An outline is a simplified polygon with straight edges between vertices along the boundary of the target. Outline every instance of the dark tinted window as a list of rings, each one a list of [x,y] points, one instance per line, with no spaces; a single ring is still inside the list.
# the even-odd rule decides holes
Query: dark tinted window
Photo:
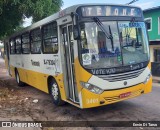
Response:
[[[10,42],[10,52],[11,54],[15,54],[15,43],[14,39],[11,39]]]
[[[153,62],[160,62],[160,49],[154,49],[154,55],[155,61]]]
[[[51,23],[47,25],[44,26],[42,32],[43,30],[43,52],[46,53],[57,53],[58,51],[58,37],[57,30],[57,26],[56,22],[52,22],[54,23]]]
[[[20,54],[21,52],[21,37],[20,36],[15,38],[16,48],[16,54]]]
[[[31,40],[30,38],[31,42],[31,52],[33,53],[40,54],[41,52],[41,30],[40,29],[36,29],[31,32],[31,38],[30,36]]]
[[[145,19],[145,23],[146,23],[147,30],[151,30],[153,28],[151,26],[152,22],[151,24],[152,20],[150,18],[146,18],[148,19]]]
[[[26,54],[30,53],[30,46],[29,37],[29,33],[26,33],[22,35],[22,53]]]

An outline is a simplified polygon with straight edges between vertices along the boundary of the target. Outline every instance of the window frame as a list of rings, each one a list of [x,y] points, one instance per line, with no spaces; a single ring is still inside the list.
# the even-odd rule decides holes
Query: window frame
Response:
[[[31,53],[31,49],[30,36],[30,32],[26,32],[21,35],[21,40],[22,50],[22,54],[30,54]],[[28,41],[29,47],[29,52],[28,53],[24,53],[23,50],[23,39],[22,41],[23,35],[24,35],[28,34],[29,42]],[[26,44],[26,43],[25,42],[25,44]]]
[[[150,20],[150,29],[147,28],[147,31],[152,31],[152,17],[147,17],[149,18],[145,18],[144,21],[147,22],[145,21]],[[146,27],[147,27],[147,26],[146,25]]]
[[[42,26],[41,30],[42,34],[42,50],[43,54],[58,54],[59,50],[59,46],[58,41],[59,43],[58,34],[58,30],[57,21],[53,21],[51,22],[46,24]],[[44,49],[44,40],[50,39],[52,38],[44,38],[44,27],[49,26],[52,24],[55,24],[56,26],[55,25],[56,29],[57,33],[56,31],[57,37],[54,38],[57,38],[57,42],[53,42],[53,43],[57,43],[58,47],[58,51],[56,52],[45,52]]]
[[[33,54],[42,54],[42,34],[41,27],[38,27],[30,31],[30,36],[29,34],[30,42],[30,53]],[[40,53],[36,52],[33,52],[32,49],[32,44],[36,42],[38,41],[32,41],[31,39],[32,35],[31,36],[32,32],[37,31],[35,30],[40,30],[40,40],[37,40],[40,41],[40,46],[41,44],[40,50],[41,48]]]

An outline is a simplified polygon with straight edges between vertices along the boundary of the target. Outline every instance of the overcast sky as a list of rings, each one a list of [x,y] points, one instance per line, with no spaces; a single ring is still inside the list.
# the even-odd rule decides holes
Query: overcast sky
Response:
[[[121,4],[125,4],[130,2],[132,0],[63,0],[64,4],[62,8],[63,9],[72,5],[78,4],[91,3],[106,3]],[[131,5],[134,5],[139,6],[143,9],[149,8],[153,7],[160,6],[160,0],[140,0],[138,1]]]

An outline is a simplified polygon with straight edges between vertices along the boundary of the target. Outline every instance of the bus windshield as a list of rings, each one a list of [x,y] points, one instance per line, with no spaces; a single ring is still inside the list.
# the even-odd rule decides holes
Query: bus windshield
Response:
[[[149,60],[149,51],[147,35],[144,22],[139,22],[121,21],[117,22],[117,21],[109,21],[105,22],[102,22],[103,27],[105,30],[112,38],[108,38],[105,34],[105,32],[100,28],[96,22],[86,22],[82,24],[81,25],[81,51],[80,49],[81,57],[81,62],[84,67],[89,68],[106,68],[117,67],[121,66],[134,64],[143,62]]]

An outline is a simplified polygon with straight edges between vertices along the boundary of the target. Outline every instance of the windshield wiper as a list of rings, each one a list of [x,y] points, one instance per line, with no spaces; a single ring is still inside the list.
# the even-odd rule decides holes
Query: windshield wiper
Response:
[[[110,26],[109,27],[109,34],[106,30],[105,27],[101,21],[96,17],[93,17],[93,19],[95,22],[103,32],[108,39],[110,39],[112,48],[112,51],[114,51],[114,47],[113,38]]]

